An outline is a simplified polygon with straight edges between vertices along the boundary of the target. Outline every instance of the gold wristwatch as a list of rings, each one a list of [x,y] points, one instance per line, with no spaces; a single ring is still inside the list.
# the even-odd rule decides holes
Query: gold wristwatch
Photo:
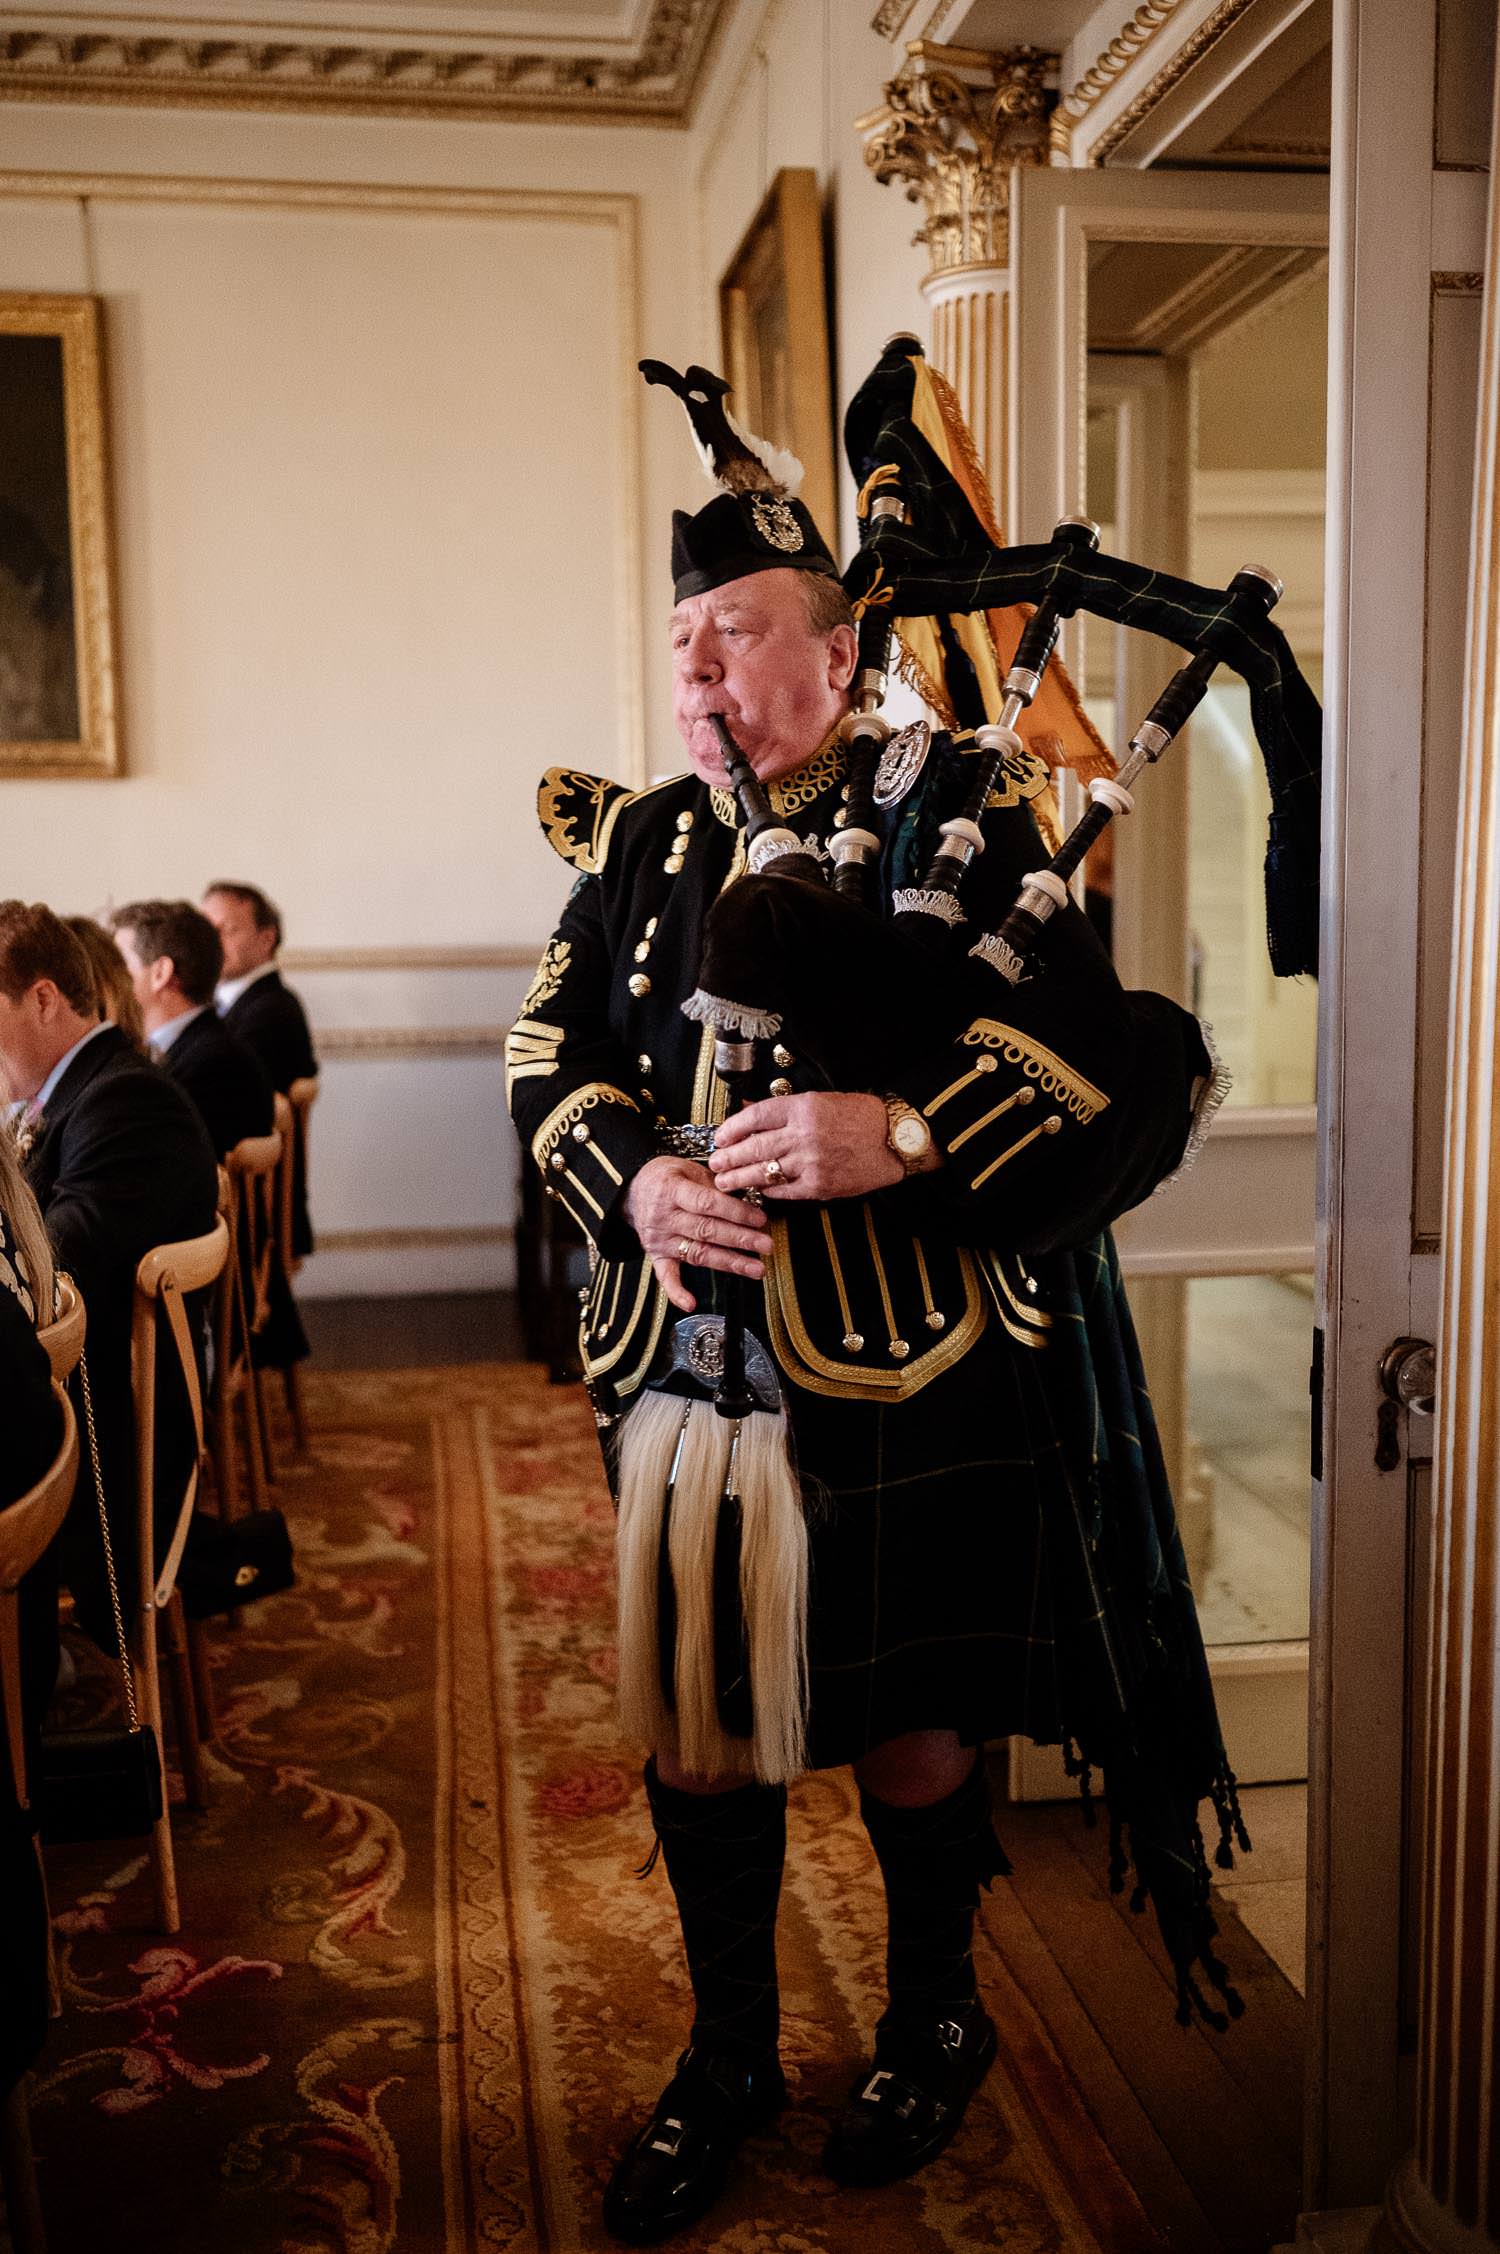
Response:
[[[897,1096],[887,1095],[881,1098],[887,1114],[887,1145],[901,1162],[905,1176],[909,1177],[922,1169],[934,1146],[934,1139],[928,1124],[913,1107]]]

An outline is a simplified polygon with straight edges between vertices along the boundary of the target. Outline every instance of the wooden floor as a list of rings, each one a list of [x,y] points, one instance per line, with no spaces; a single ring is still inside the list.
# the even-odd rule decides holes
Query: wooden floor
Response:
[[[1176,2026],[1170,1972],[1151,1917],[1136,1917],[1106,1889],[1104,1832],[1085,1829],[1078,1806],[1030,1806],[999,1809],[998,1825],[1016,1871],[987,1894],[980,1917],[995,1952],[986,1958],[986,1992],[1032,2112],[1066,2167],[1069,2122],[1092,2120],[1118,2165],[1115,2180],[1084,2185],[1092,2227],[1111,2254],[1254,2254],[1291,2239],[1299,2206],[1304,2010],[1302,1997],[1227,1906],[1221,1909],[1222,1948],[1248,2008],[1225,2036]],[[517,1358],[524,1352],[514,1297],[486,1294],[376,1301],[306,1301],[302,1308],[316,1358],[324,1368],[397,1368]]]

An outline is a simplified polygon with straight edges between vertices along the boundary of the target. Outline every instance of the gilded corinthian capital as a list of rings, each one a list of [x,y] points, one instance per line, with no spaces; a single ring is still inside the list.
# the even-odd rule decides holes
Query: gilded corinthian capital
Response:
[[[1008,259],[1009,171],[1016,164],[1048,161],[1048,117],[1054,102],[1058,55],[1027,46],[992,52],[919,41],[908,46],[905,66],[885,88],[885,104],[858,120],[856,129],[866,136],[865,158],[881,184],[904,181],[908,200],[924,202],[927,216],[914,238],[927,244],[935,274],[973,265],[1005,265]]]

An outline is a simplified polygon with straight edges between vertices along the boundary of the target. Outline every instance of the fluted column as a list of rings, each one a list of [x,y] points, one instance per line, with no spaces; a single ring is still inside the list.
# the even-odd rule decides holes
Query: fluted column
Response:
[[[1416,2147],[1387,2192],[1386,2230],[1399,2246],[1427,2254],[1487,2254],[1500,2246],[1500,1577],[1500,959],[1500,312],[1494,287],[1500,244],[1500,172],[1492,169],[1459,840],[1454,917],[1456,948],[1447,1133],[1425,1801],[1422,1817],[1423,1907]]]
[[[902,70],[885,88],[885,104],[857,122],[866,139],[866,160],[881,183],[902,182],[909,200],[923,204],[926,215],[914,238],[926,244],[932,265],[921,289],[931,315],[930,359],[954,387],[989,480],[1002,532],[1008,530],[1009,496],[1006,487],[1006,319],[1010,286],[1009,211],[1011,170],[1016,164],[1048,162],[1048,121],[1058,56],[1027,46],[990,53],[919,40],[910,46]]]

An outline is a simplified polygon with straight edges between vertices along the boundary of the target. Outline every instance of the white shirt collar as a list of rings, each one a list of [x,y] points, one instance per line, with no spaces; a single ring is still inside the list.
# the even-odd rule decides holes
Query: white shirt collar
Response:
[[[90,1029],[71,1046],[57,1062],[37,1093],[30,1108],[38,1115],[45,1113],[46,1106],[67,1069],[86,1045],[101,1033],[112,1029],[105,1020]]]
[[[215,996],[215,1006],[219,1015],[223,1016],[255,982],[275,973],[279,967],[273,960],[235,979],[219,983]]]
[[[149,1049],[157,1056],[164,1054],[194,1020],[202,1016],[208,1005],[199,1005],[179,1014],[151,1031],[147,1037]]]

